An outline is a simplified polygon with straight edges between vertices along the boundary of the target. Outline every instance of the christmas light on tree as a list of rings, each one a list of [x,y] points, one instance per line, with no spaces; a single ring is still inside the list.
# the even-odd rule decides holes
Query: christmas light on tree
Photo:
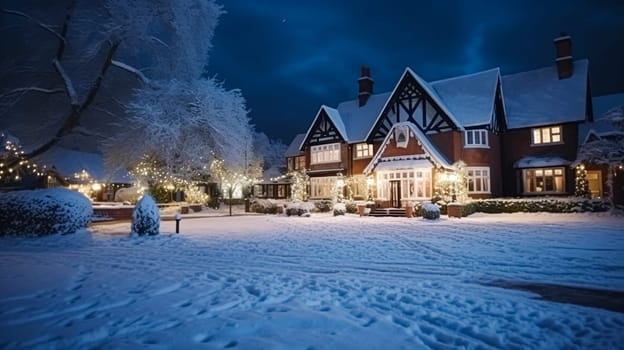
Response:
[[[591,193],[589,189],[589,183],[587,179],[587,170],[583,164],[576,165],[575,188],[575,196],[580,197],[589,198],[591,197]]]
[[[0,144],[2,145],[0,149],[0,183],[4,183],[17,182],[23,179],[23,177],[29,174],[37,176],[43,176],[45,172],[45,166],[41,168],[27,159],[21,146],[18,142],[12,141],[10,137],[7,134],[0,132]]]

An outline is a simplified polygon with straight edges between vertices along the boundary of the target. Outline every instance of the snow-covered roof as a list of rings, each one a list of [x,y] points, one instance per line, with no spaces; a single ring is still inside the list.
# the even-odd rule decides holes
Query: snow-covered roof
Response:
[[[496,88],[500,75],[499,67],[489,70],[452,78],[431,82],[430,84],[453,114],[457,119],[461,126],[473,126],[490,124],[493,114],[494,100],[496,92]]]
[[[624,105],[624,93],[618,93],[620,94],[615,94],[593,97],[592,101],[594,116],[594,122],[586,122],[579,125],[578,134],[578,141],[580,145],[586,142],[590,134],[592,133],[598,137],[612,135],[617,132],[611,123],[603,119],[604,114],[615,107]]]
[[[348,141],[346,130],[343,122],[339,112],[335,109],[327,106],[326,105],[322,105],[316,115],[304,137],[299,147],[300,151],[303,147],[303,142],[308,139],[308,137],[312,131],[314,126],[316,122],[321,116],[324,111],[325,113],[332,122],[338,131],[343,140]]]
[[[586,117],[586,103],[588,79],[588,59],[574,61],[573,75],[566,79],[559,79],[556,65],[530,71],[510,75],[502,76],[502,88],[504,92],[504,100],[507,118],[507,126],[511,129],[570,122],[583,121]]]
[[[110,172],[105,169],[103,158],[101,154],[76,151],[60,147],[55,147],[35,158],[37,164],[45,165],[49,168],[54,167],[60,175],[67,178],[71,178],[75,174],[79,173],[84,170],[95,180],[100,182],[119,183],[132,183],[133,179],[127,172],[122,170]]]
[[[364,170],[365,174],[371,173],[382,159],[381,157],[394,134],[394,129],[404,125],[408,127],[420,144],[426,156],[430,157],[432,163],[437,167],[453,168],[452,166],[443,154],[433,145],[429,139],[420,129],[410,122],[395,123],[386,136],[381,147],[373,158],[369,163]],[[405,159],[422,159],[421,155],[416,155],[412,156],[398,157]],[[393,159],[397,161],[401,159],[395,158]]]
[[[300,147],[306,135],[305,133],[300,133],[302,134],[297,134],[293,139],[289,145],[285,153],[285,157],[292,157],[299,156],[304,154],[305,153],[300,150]]]
[[[337,110],[342,119],[346,129],[347,142],[352,143],[356,143],[365,141],[368,132],[372,127],[376,119],[380,114],[391,94],[390,92],[379,94],[371,95],[364,106],[360,107],[358,99],[343,102],[338,105]]]
[[[401,159],[393,159],[396,157],[385,157],[380,159],[376,166],[375,170],[399,170],[419,168],[432,168],[432,162],[426,159],[421,158]]]
[[[552,156],[536,157],[528,156],[522,158],[514,163],[514,168],[536,168],[540,167],[561,166],[566,166],[571,164],[572,162],[556,156]]]

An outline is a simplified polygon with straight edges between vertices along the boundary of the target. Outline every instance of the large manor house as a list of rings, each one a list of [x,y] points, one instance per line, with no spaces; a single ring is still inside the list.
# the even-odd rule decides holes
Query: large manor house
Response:
[[[579,146],[590,137],[600,137],[593,118],[615,104],[614,99],[624,104],[624,94],[591,98],[588,59],[573,60],[571,36],[563,35],[554,39],[556,55],[552,65],[529,71],[505,75],[497,68],[437,81],[426,81],[410,68],[406,68],[391,92],[375,93],[370,69],[362,66],[357,99],[343,102],[336,107],[321,106],[306,132],[295,136],[286,153],[288,170],[304,170],[309,176],[308,196],[312,199],[331,198],[337,181],[348,178],[350,194],[357,199],[365,199],[371,188],[375,202],[384,207],[403,207],[407,201],[429,201],[434,194],[436,182],[457,170],[457,164],[462,164],[468,197],[475,198],[562,195],[574,195],[575,177],[574,164]],[[596,167],[586,173],[594,198],[605,195],[606,169]],[[288,197],[287,184],[276,183],[263,186],[264,191],[255,195],[271,197]]]

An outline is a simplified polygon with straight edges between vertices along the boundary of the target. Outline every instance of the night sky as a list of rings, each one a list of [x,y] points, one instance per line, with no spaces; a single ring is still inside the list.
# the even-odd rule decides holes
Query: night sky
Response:
[[[428,82],[498,67],[504,75],[543,67],[554,64],[554,40],[562,31],[572,36],[574,59],[589,58],[592,94],[597,95],[624,92],[624,1],[426,1],[390,0],[378,1],[326,0],[304,1],[280,0],[247,1],[239,0],[219,0],[227,13],[220,18],[208,67],[209,74],[224,80],[227,88],[240,88],[246,98],[251,117],[257,129],[288,144],[296,133],[305,132],[322,103],[334,107],[340,102],[356,98],[361,64],[370,66],[375,84],[374,93],[390,91],[407,65]]]

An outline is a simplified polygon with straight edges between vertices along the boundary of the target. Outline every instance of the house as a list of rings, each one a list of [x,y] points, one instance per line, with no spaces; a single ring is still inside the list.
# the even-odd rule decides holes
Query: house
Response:
[[[593,123],[593,111],[589,80],[589,60],[573,60],[571,38],[565,35],[555,39],[556,56],[553,66],[503,76],[498,68],[438,81],[427,82],[409,67],[404,70],[392,91],[379,94],[373,92],[374,82],[369,68],[362,67],[357,99],[340,103],[336,108],[321,106],[305,134],[297,135],[289,147],[286,157],[289,170],[304,167],[310,177],[309,194],[310,199],[332,198],[337,184],[347,184],[349,197],[363,199],[371,192],[377,204],[383,207],[403,207],[407,201],[425,201],[441,193],[459,195],[460,185],[464,184],[466,194],[473,199],[507,196],[566,195],[574,194],[575,174],[570,165],[575,161],[579,142],[579,125]]]
[[[98,153],[84,152],[56,146],[34,159],[36,163],[45,165],[58,176],[54,177],[48,174],[46,187],[66,186],[72,189],[77,190],[97,200],[110,201],[114,199],[116,191],[121,188],[130,187],[134,181],[132,177],[124,170],[119,170],[114,172],[110,172],[105,169],[104,160],[102,155]]]

